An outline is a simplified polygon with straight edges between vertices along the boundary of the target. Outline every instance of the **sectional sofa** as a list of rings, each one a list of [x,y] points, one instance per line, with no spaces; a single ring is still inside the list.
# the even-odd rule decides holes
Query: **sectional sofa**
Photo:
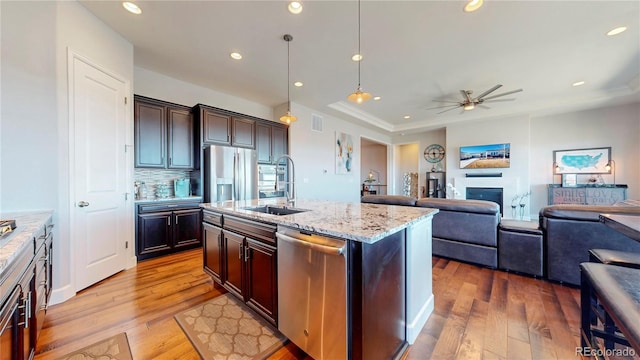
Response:
[[[430,207],[441,210],[433,217],[432,234],[434,255],[506,270],[514,270],[509,264],[527,264],[523,272],[574,286],[580,286],[580,274],[579,263],[589,261],[589,250],[595,248],[608,249],[640,253],[640,244],[599,222],[599,214],[604,213],[614,213],[640,216],[640,206],[623,205],[619,206],[555,205],[542,208],[539,214],[539,224],[532,223],[534,228],[522,228],[506,220],[501,222],[498,204],[489,201],[427,198],[416,199],[404,196],[376,195],[366,195],[361,198],[361,202],[394,205]]]

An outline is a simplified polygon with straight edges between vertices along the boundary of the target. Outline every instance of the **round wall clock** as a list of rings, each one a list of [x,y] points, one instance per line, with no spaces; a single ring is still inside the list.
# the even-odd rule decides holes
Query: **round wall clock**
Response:
[[[443,160],[445,155],[445,150],[441,145],[437,144],[432,144],[425,148],[424,153],[424,157],[428,162],[433,163],[437,163]]]

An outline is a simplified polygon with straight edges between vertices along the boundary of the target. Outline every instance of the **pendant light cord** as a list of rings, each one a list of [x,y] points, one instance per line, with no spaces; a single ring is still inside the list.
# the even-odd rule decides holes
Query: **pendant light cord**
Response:
[[[361,23],[360,16],[360,11],[361,13],[360,6],[361,2],[358,0],[358,54],[359,58],[358,65],[358,89],[360,89],[361,85],[361,83],[360,64],[363,58],[361,52],[361,26],[360,21]]]
[[[290,40],[287,40],[287,88],[288,108],[288,112],[290,112]]]

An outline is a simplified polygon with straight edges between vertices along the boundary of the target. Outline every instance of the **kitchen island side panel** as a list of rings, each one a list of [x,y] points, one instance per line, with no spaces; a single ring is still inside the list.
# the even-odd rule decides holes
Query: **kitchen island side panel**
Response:
[[[406,322],[407,332],[407,341],[409,345],[413,344],[432,313],[434,309],[434,298],[432,284],[432,217],[426,219],[407,228],[406,242],[407,272],[407,318]]]
[[[407,346],[405,326],[406,310],[406,284],[405,230],[401,230],[373,244],[351,241],[350,258],[351,280],[350,284],[351,292],[351,337],[351,359],[357,359],[395,358],[403,353]]]

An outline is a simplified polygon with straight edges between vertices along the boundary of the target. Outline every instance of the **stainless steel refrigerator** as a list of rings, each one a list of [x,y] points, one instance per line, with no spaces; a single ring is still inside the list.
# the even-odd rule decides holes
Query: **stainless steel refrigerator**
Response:
[[[257,155],[255,150],[221,146],[209,146],[204,149],[204,157],[203,161],[204,171],[204,202],[215,202],[231,200],[246,200],[258,198],[258,184]]]

